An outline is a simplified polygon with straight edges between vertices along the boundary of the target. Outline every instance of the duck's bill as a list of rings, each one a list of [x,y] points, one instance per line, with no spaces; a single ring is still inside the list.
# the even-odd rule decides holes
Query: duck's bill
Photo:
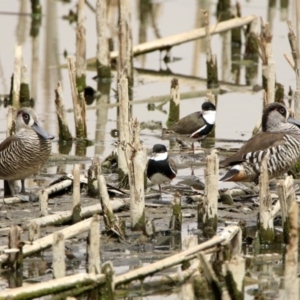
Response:
[[[287,122],[288,122],[297,126],[300,127],[300,121],[295,119],[291,117],[290,116],[287,120]]]
[[[38,122],[36,122],[32,125],[32,129],[40,136],[45,139],[50,139],[50,140],[54,139],[54,136],[53,136],[47,132],[40,126]]]

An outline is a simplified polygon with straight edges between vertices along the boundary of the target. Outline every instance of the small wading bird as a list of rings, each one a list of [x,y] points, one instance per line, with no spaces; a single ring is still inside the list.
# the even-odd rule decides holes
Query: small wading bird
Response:
[[[54,137],[48,133],[41,127],[33,110],[29,108],[22,108],[18,110],[16,120],[16,131],[15,135],[10,136],[3,141],[0,145],[0,179],[7,180],[12,195],[16,194],[13,183],[14,180],[21,180],[22,187],[21,189],[21,193],[25,193],[25,187],[24,180],[28,177],[37,172],[45,164],[49,157],[51,152],[51,141]],[[22,201],[28,198],[20,196]]]
[[[281,104],[276,102],[268,105],[264,110],[262,117],[262,131],[253,137],[241,147],[237,153],[220,162],[220,167],[232,167],[219,181],[231,181],[258,182],[260,171],[260,166],[264,157],[267,156],[267,166],[269,179],[282,175],[289,170],[300,157],[300,129],[296,126],[300,126],[300,122],[290,117],[287,108]]]
[[[161,184],[168,183],[174,178],[176,177],[177,172],[177,168],[175,162],[170,158],[169,158],[167,150],[165,146],[161,144],[155,144],[153,147],[153,152],[151,157],[148,162],[147,169],[147,176],[150,181],[154,184],[158,184],[160,193],[162,192],[161,188]]]
[[[184,139],[192,142],[192,148],[194,151],[194,142],[197,140],[201,140],[205,138],[209,133],[212,129],[215,123],[216,117],[216,110],[215,105],[210,102],[204,102],[202,105],[202,111],[195,112],[186,116],[175,123],[168,129],[163,129],[163,134],[175,133],[180,135]]]

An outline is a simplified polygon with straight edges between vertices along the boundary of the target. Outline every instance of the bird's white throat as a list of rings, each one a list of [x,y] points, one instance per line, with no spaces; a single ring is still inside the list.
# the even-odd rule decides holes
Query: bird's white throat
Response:
[[[213,125],[215,123],[216,117],[216,111],[204,111],[203,113],[203,117],[207,123]]]
[[[157,161],[159,161],[166,160],[168,156],[168,153],[166,152],[162,153],[156,153],[152,155],[150,159]]]

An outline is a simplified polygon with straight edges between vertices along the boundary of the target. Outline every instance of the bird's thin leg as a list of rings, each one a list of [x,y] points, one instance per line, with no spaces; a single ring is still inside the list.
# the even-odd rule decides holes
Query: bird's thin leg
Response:
[[[25,186],[25,181],[23,178],[21,181],[21,192],[19,193],[26,193]]]

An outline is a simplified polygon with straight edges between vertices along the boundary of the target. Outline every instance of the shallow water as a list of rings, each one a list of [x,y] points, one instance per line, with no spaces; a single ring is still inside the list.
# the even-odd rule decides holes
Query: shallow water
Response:
[[[30,11],[30,1],[0,1],[0,25],[2,29],[2,39],[0,57],[0,95],[8,95],[10,87],[10,77],[13,71],[14,53],[14,46],[19,40],[23,45],[23,57],[31,75],[31,94],[35,101],[35,108],[45,128],[50,132],[58,136],[54,102],[54,91],[57,81],[61,81],[63,89],[66,109],[73,108],[67,69],[58,67],[66,62],[63,52],[73,55],[75,50],[75,24],[70,24],[61,17],[67,15],[70,9],[76,10],[75,0],[69,3],[51,0],[41,1],[43,12],[42,24],[38,38],[34,43],[29,34],[31,18],[27,15]],[[261,63],[259,62],[257,73],[251,81],[251,86],[245,86],[246,65],[236,60],[240,67],[240,73],[238,77],[231,72],[232,64],[221,59],[224,48],[222,35],[212,35],[212,48],[218,59],[220,79],[228,83],[238,83],[238,87],[232,87],[228,92],[218,96],[218,105],[215,135],[216,139],[213,147],[236,148],[242,144],[241,140],[249,139],[255,125],[261,116],[263,93],[251,91],[254,84],[261,85]],[[161,58],[166,53],[157,51],[134,59],[134,67],[157,72],[135,71],[134,100],[149,99],[156,96],[168,95],[170,91],[170,82],[174,75],[167,76],[158,70],[169,70],[175,74],[206,78],[205,51],[205,41],[201,40],[172,47],[171,55],[176,60],[166,65]],[[201,0],[197,1],[173,0],[171,1],[153,1],[153,11],[155,22],[155,28],[150,24],[149,15],[144,16],[145,24],[141,24],[139,17],[139,7],[136,1],[132,1],[133,44],[135,45],[145,40],[149,41],[157,38],[157,33],[163,37],[194,29],[196,24],[202,17],[200,9],[209,9],[211,25],[216,23],[216,2]],[[255,0],[241,0],[242,16],[255,14],[270,22],[273,32],[273,47],[277,81],[284,85],[286,95],[289,87],[295,88],[295,73],[284,58],[283,53],[291,53],[287,35],[288,29],[286,23],[287,18],[293,19],[291,3],[287,10],[279,8],[279,0],[274,8],[269,9],[265,1]],[[117,108],[102,108],[96,113],[95,102],[87,109],[87,120],[88,138],[93,141],[97,140],[95,146],[87,147],[86,156],[91,157],[98,153],[103,159],[113,151],[115,139],[111,136],[110,131],[117,128]],[[142,122],[159,121],[165,128],[170,104],[163,105],[163,110],[148,111],[147,103],[133,105],[132,114]],[[86,6],[87,50],[87,58],[94,57],[96,52],[96,29],[94,13]],[[161,142],[172,148],[168,140],[161,140],[160,130],[144,129],[141,133],[141,139],[148,148],[152,148],[153,144]],[[199,91],[207,89],[205,81],[181,78],[179,82],[181,92]],[[204,97],[181,100],[180,115],[182,117],[200,108]],[[113,36],[114,46],[117,50],[117,6],[110,7],[110,32]],[[4,140],[6,133],[6,108],[0,107],[0,140]],[[191,168],[182,164],[177,177],[172,183],[174,185],[191,174]],[[41,183],[47,185],[57,174],[57,167],[50,167],[41,177],[46,180]],[[96,71],[87,71],[87,84],[96,89],[97,83],[92,79]],[[115,104],[116,72],[111,85],[110,102]],[[196,166],[193,175],[203,178],[203,166]],[[67,117],[73,134],[75,133],[73,115],[70,111]],[[36,187],[36,183],[31,178],[27,182],[27,187]],[[194,223],[183,228],[183,236],[188,234],[188,226],[197,227]],[[35,50],[37,69],[33,70],[33,54]],[[58,152],[57,142],[53,141],[53,152]],[[231,183],[222,183],[219,187],[233,187]],[[164,200],[170,201],[171,195],[164,194]],[[72,171],[72,165],[68,165],[66,171]],[[75,146],[73,146],[70,154],[75,154]],[[144,29],[144,38],[138,33]],[[227,85],[221,83],[221,87],[227,89]],[[126,270],[118,266],[118,272]],[[147,299],[161,299],[156,296]],[[229,142],[217,142],[223,139]]]

